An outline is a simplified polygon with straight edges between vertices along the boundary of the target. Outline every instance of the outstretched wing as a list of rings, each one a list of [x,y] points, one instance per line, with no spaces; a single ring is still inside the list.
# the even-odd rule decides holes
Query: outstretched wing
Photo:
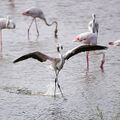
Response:
[[[68,51],[64,56],[64,59],[67,60],[71,57],[81,52],[89,51],[100,50],[107,49],[107,47],[106,46],[94,45],[82,45],[84,46],[79,46],[75,48],[73,48],[73,49]]]
[[[37,52],[30,53],[22,56],[17,59],[14,61],[12,62],[14,63],[24,60],[25,60],[29,58],[37,59],[37,60],[41,62],[45,62],[46,60],[50,60],[54,59],[42,53],[37,51]]]

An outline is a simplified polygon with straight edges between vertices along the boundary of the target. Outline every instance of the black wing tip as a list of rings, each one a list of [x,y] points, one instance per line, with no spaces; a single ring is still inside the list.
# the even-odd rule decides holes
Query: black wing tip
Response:
[[[17,59],[12,62],[15,63],[19,62],[19,60]]]
[[[108,47],[104,46],[104,49],[108,49]]]
[[[107,46],[95,45],[101,48],[102,49],[108,49],[108,47]]]
[[[93,48],[91,47],[98,49],[99,50],[104,49],[108,49],[108,47],[107,46],[97,45],[84,45],[80,47],[89,47]]]
[[[16,59],[15,61],[12,62],[15,63],[16,63]]]
[[[22,56],[13,61],[13,63],[15,63],[19,62],[28,58],[29,57],[25,55],[23,56]]]

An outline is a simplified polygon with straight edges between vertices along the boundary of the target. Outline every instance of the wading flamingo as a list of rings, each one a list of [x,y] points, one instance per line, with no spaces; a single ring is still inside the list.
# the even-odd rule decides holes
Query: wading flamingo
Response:
[[[51,25],[55,24],[55,29],[54,34],[55,32],[55,38],[59,37],[57,35],[58,29],[58,25],[57,21],[54,21],[50,24],[48,23],[42,10],[38,8],[29,8],[31,9],[27,9],[25,12],[21,13],[26,16],[31,16],[33,18],[32,21],[29,26],[28,31],[28,40],[29,38],[29,32],[33,22],[35,21],[36,28],[37,34],[38,37],[39,35],[39,30],[38,30],[36,18],[39,18],[43,20],[47,26],[53,26]]]
[[[84,33],[80,33],[82,34],[77,35],[73,41],[75,42],[79,42],[89,45],[96,45],[97,43],[97,34],[96,33],[86,32]],[[105,53],[101,52],[99,53],[94,53],[97,55],[102,54],[103,55],[100,67],[103,71],[103,65],[105,62]],[[86,52],[87,66],[87,70],[89,70],[89,51]]]
[[[96,20],[96,15],[94,14],[92,14],[92,20],[89,22],[88,27],[88,28],[91,33],[96,33],[98,35],[99,24],[98,23]]]

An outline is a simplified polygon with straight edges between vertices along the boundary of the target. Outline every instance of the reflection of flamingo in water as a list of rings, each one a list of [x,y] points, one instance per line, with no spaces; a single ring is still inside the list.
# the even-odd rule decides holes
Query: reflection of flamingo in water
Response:
[[[61,54],[60,49],[62,49],[62,47],[61,46],[57,46],[57,51],[59,55],[59,58],[51,57],[43,53],[39,52],[35,52],[24,55],[15,60],[14,63],[24,60],[29,59],[27,58],[32,58],[36,59],[41,62],[44,62],[48,60],[51,61],[51,69],[52,67],[55,72],[56,77],[55,78],[55,83],[54,98],[56,95],[56,85],[57,85],[61,93],[62,97],[64,97],[63,94],[63,93],[59,84],[58,77],[59,73],[63,67],[65,63],[65,61],[72,57],[73,56],[81,52],[96,50],[100,50],[108,48],[104,46],[94,45],[93,46],[87,45],[82,45],[84,46],[79,46],[75,48],[74,48],[66,53],[64,56]]]
[[[0,41],[1,53],[2,51],[2,29],[14,29],[15,27],[15,23],[7,17],[8,18],[0,18]]]
[[[84,33],[82,33],[76,36],[74,40],[76,42],[81,42],[85,44],[92,45],[96,45],[97,43],[97,34],[96,33],[86,32]],[[102,52],[98,53],[96,53],[97,55],[102,54],[103,56],[100,67],[101,67],[102,71],[103,69],[103,65],[105,62],[105,54]],[[86,52],[87,66],[87,70],[89,70],[89,51]]]
[[[29,25],[28,32],[28,40],[29,38],[29,32],[33,22],[34,20],[35,22],[37,34],[38,37],[39,35],[39,31],[38,30],[36,18],[39,18],[43,20],[47,26],[52,26],[53,24],[57,25],[55,27],[55,32],[54,30],[55,34],[55,38],[57,38],[58,27],[57,29],[58,25],[57,21],[54,21],[50,24],[48,24],[46,19],[42,10],[38,8],[29,8],[31,9],[27,9],[25,12],[21,13],[26,16],[31,16],[33,18],[31,24]]]

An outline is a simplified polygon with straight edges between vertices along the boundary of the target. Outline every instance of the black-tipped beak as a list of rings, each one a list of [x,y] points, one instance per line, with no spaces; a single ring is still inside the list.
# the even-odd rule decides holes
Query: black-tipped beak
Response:
[[[58,45],[57,48],[57,52],[60,52],[59,47]]]
[[[61,48],[63,51],[63,46],[61,44]]]
[[[113,42],[110,42],[107,44],[112,45],[113,45]]]
[[[13,26],[13,29],[17,28],[16,27],[15,23]]]

